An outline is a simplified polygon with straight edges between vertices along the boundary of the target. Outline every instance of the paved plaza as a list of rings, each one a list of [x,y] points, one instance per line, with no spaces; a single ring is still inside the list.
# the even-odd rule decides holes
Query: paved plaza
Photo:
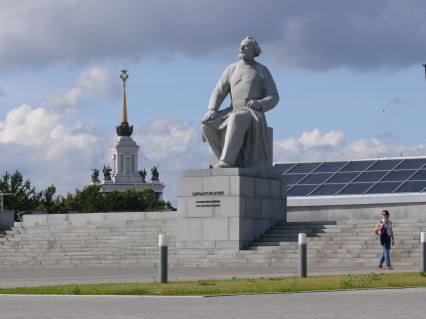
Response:
[[[245,319],[257,318],[268,319],[290,318],[295,319],[309,318],[324,319],[334,318],[357,319],[390,318],[395,319],[404,318],[423,318],[426,310],[424,299],[426,288],[408,288],[404,289],[356,290],[347,291],[280,294],[226,296],[222,297],[155,297],[121,296],[20,296],[5,295],[0,296],[0,319],[20,318],[43,319],[60,319],[83,318],[87,319],[110,318],[130,319],[135,318],[165,319],[210,318]]]

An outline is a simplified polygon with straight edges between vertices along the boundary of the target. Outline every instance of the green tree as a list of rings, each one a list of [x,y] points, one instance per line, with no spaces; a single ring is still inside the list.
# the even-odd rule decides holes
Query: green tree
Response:
[[[64,199],[60,196],[56,196],[55,198],[56,189],[54,185],[52,185],[48,187],[42,192],[42,195],[39,201],[39,204],[36,209],[42,211],[49,213],[61,213],[66,212],[64,205]]]
[[[14,195],[10,196],[4,197],[5,208],[17,212],[22,211],[31,210],[35,209],[38,205],[42,194],[41,192],[36,192],[35,188],[31,186],[31,182],[27,179],[28,180],[24,180],[22,173],[17,170],[14,174],[5,173],[0,180],[0,191],[6,193],[11,193]]]
[[[117,211],[153,211],[167,209],[173,209],[169,202],[166,203],[158,199],[158,195],[152,189],[147,189],[141,192],[130,189],[124,192],[120,192],[102,193],[100,185],[90,185],[81,190],[76,189],[74,194],[68,193],[65,197],[59,196],[55,196],[56,192],[55,186],[51,185],[41,192],[37,192],[28,179],[24,181],[23,174],[18,171],[11,175],[7,172],[0,180],[0,191],[14,194],[13,196],[5,197],[5,207],[16,212],[24,211],[37,210],[43,211],[49,213],[63,213],[71,211],[86,213]]]
[[[81,191],[77,189],[75,195],[68,194],[64,200],[64,207],[66,211],[76,211],[88,213],[91,213],[99,211],[105,211],[105,202],[103,198],[103,194],[100,192],[101,188],[99,185],[91,185],[86,187]]]

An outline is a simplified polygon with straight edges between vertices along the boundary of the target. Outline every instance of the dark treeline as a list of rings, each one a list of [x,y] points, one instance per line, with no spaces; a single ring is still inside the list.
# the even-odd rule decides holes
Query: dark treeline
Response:
[[[128,190],[125,192],[118,192],[104,193],[100,192],[100,186],[96,185],[87,186],[82,190],[76,189],[75,194],[68,193],[66,196],[56,195],[56,189],[54,185],[49,186],[43,191],[36,191],[29,180],[25,180],[21,172],[17,171],[13,174],[5,173],[0,180],[0,192],[7,193],[12,193],[13,195],[4,197],[4,205],[5,209],[17,212],[28,211],[41,211],[49,213],[57,213],[78,212],[87,213],[117,211],[148,211],[169,210],[173,209],[169,202],[160,201],[154,191],[150,189],[139,192],[132,190]]]

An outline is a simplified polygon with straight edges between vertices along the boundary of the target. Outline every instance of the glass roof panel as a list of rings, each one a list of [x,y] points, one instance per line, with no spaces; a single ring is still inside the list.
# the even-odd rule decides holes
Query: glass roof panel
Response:
[[[354,178],[360,174],[359,172],[348,172],[344,173],[338,173],[336,174],[327,181],[326,183],[347,183],[354,179]]]
[[[295,163],[279,163],[275,164],[275,168],[282,173],[281,179],[286,182],[289,196],[354,195],[405,193],[408,192],[421,192],[426,189],[426,156],[422,158],[411,158],[346,161]]]
[[[422,167],[426,164],[426,158],[418,158],[416,159],[406,159],[400,164],[395,168],[397,169],[418,169]]]
[[[423,170],[418,171],[415,175],[410,178],[410,180],[426,180],[426,169],[421,169]]]
[[[408,179],[413,173],[414,175],[415,170],[404,170],[398,171],[400,170],[394,170],[396,171],[391,171],[387,176],[383,178],[383,181],[404,181]]]
[[[402,159],[388,160],[380,160],[380,159],[370,167],[369,166],[368,171],[379,170],[390,170],[395,167],[398,163],[402,161]]]
[[[375,185],[367,192],[368,194],[379,193],[392,193],[400,184],[401,186],[401,182],[380,182]]]
[[[344,188],[339,194],[340,195],[350,195],[363,194],[367,189],[371,187],[374,183],[353,183]]]
[[[362,173],[358,178],[357,178],[353,181],[356,182],[376,182],[380,180],[387,172],[385,171],[370,171]]]
[[[311,192],[310,196],[325,195],[333,195],[337,194],[337,192],[343,188],[346,184],[325,184],[323,185],[322,185],[312,193]]]
[[[331,173],[314,173],[316,174],[311,174],[307,176],[307,177],[300,181],[300,184],[320,184],[323,182],[333,174]]]
[[[351,162],[341,170],[342,172],[345,171],[363,171],[373,163],[375,162],[373,161],[353,161]]]
[[[412,192],[421,192],[425,187],[426,189],[426,181],[409,181],[404,184],[397,190],[396,189],[395,193]]]
[[[287,173],[286,172],[287,170],[296,164],[297,163],[277,163],[279,164],[275,164],[274,166],[280,173],[281,174]]]
[[[314,171],[316,173],[325,172],[329,172],[334,173],[338,171],[349,162],[326,162]]]
[[[288,196],[307,196],[310,192],[318,186],[316,185],[294,185],[288,192]]]
[[[322,163],[316,162],[314,163],[299,163],[294,167],[290,170],[289,169],[288,173],[308,173],[312,172],[315,168],[319,166]]]
[[[305,177],[308,174],[286,174],[288,175],[284,175],[282,178],[285,182],[287,185],[291,185],[295,184]]]

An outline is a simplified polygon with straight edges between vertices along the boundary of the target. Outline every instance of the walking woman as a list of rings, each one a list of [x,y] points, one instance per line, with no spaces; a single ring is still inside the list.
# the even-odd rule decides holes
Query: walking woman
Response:
[[[390,215],[388,210],[383,210],[382,213],[383,218],[379,221],[375,228],[375,232],[380,238],[380,242],[383,249],[383,253],[381,259],[380,259],[378,268],[381,270],[384,270],[383,263],[386,262],[387,270],[393,270],[390,259],[390,253],[391,245],[394,246],[394,238],[392,226],[392,223],[389,218]]]

